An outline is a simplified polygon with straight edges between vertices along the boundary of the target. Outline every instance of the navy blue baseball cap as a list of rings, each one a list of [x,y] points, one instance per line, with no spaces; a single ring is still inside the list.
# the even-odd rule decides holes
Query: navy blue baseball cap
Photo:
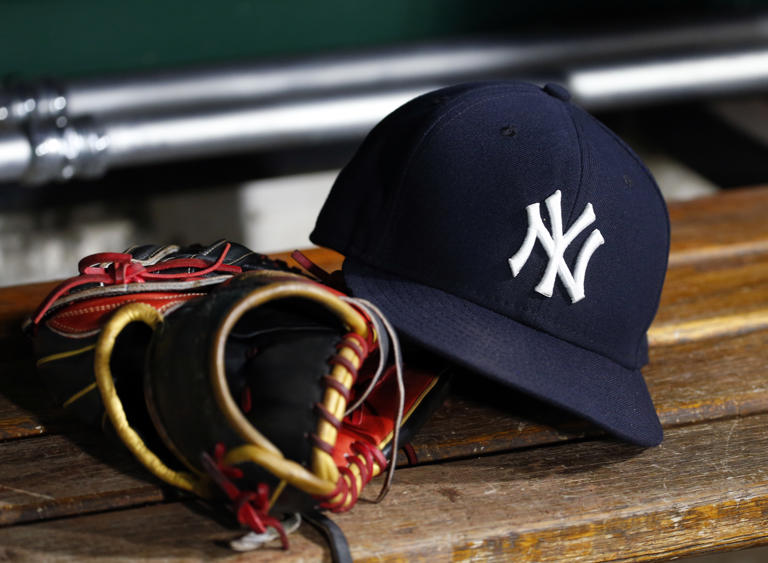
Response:
[[[623,439],[648,447],[662,441],[662,430],[640,369],[648,361],[646,332],[656,312],[666,270],[669,247],[669,222],[665,204],[652,176],[631,149],[599,121],[570,102],[568,92],[557,85],[538,86],[510,81],[456,85],[420,96],[397,109],[374,128],[339,175],[318,218],[311,241],[344,253],[343,276],[352,293],[375,302],[400,331],[419,343],[479,373],[584,417]]]

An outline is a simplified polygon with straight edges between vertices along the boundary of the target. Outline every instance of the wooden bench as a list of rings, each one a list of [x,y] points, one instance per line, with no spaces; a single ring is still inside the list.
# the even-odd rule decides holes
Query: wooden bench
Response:
[[[398,469],[392,491],[381,505],[361,501],[350,513],[332,516],[346,534],[356,560],[479,560],[582,561],[657,559],[768,543],[768,217],[768,188],[752,188],[670,206],[673,237],[670,267],[659,313],[651,331],[651,362],[644,372],[667,435],[662,446],[644,450],[608,439],[594,428],[510,392],[473,380],[463,380],[413,443],[420,464]],[[12,559],[154,558],[196,560],[239,558],[222,542],[239,535],[226,518],[213,517],[203,505],[161,487],[121,448],[52,408],[37,379],[29,345],[19,331],[21,321],[43,297],[51,283],[0,289],[0,343],[2,368],[0,422],[0,557]],[[276,546],[248,555],[249,560],[328,560],[327,544],[310,526],[304,526],[291,537],[292,549],[286,553]],[[315,248],[309,255],[326,268],[338,267],[340,256]]]

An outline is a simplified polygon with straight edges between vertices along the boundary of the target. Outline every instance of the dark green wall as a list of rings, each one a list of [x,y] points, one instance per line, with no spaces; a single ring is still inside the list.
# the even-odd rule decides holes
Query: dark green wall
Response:
[[[491,0],[396,0],[366,1],[344,0],[237,0],[229,1],[161,0],[108,1],[86,0],[0,0],[0,76],[18,72],[28,77],[40,75],[77,75],[147,69],[309,53],[490,34],[517,34],[535,29],[560,29],[603,22],[634,23],[642,20],[692,17],[711,10],[753,8],[764,3],[753,1],[727,2],[722,1],[582,2],[559,0],[544,2],[522,2]]]

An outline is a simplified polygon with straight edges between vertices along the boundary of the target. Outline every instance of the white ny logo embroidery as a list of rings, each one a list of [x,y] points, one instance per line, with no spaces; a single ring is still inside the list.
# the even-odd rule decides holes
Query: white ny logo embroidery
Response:
[[[536,203],[526,206],[529,224],[526,236],[519,250],[508,260],[514,277],[516,277],[527,261],[537,238],[541,243],[550,259],[544,273],[535,290],[539,293],[548,297],[552,296],[556,277],[559,276],[574,303],[585,297],[584,282],[587,265],[596,249],[606,241],[598,229],[594,229],[584,243],[576,259],[575,272],[571,272],[564,259],[564,252],[573,240],[587,227],[595,221],[595,215],[591,203],[587,203],[581,214],[564,235],[563,232],[561,202],[561,192],[558,190],[545,200],[552,227],[551,235],[543,224],[540,213],[540,204]]]

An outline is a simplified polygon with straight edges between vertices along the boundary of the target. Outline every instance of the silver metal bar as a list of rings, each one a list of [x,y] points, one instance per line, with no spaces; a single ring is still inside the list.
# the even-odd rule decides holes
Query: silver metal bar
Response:
[[[13,130],[7,131],[0,131],[0,182],[9,182],[18,180],[22,177],[32,161],[32,148],[27,137],[20,132]]]
[[[604,109],[658,101],[665,101],[734,92],[746,92],[768,89],[768,48],[747,52],[737,52],[718,55],[688,57],[683,59],[661,60],[574,70],[569,73],[566,82],[575,100],[591,108]]]
[[[230,110],[201,112],[112,121],[105,123],[108,139],[107,158],[110,165],[116,167],[131,166],[172,160],[240,153],[263,149],[308,145],[342,139],[353,139],[361,137],[383,116],[428,88],[379,92],[353,96],[342,96]]]
[[[70,117],[136,114],[166,111],[195,106],[253,103],[299,96],[305,97],[367,89],[391,88],[427,82],[450,83],[479,78],[517,75],[535,70],[552,72],[573,66],[680,52],[692,53],[768,44],[768,15],[746,20],[633,30],[570,37],[426,45],[353,55],[334,55],[277,62],[117,77],[75,79],[57,84],[50,80],[31,84],[21,84],[0,90],[0,122],[12,124],[27,120],[44,120],[66,115]]]
[[[283,148],[361,137],[382,117],[416,95],[432,89],[438,85],[426,85],[415,89],[402,89],[348,96],[340,96],[223,110],[196,111],[96,121],[86,118],[70,120],[62,128],[51,123],[31,124],[28,136],[16,130],[0,130],[0,152],[7,146],[13,148],[0,158],[0,181],[18,181],[35,186],[54,180],[62,181],[77,177],[97,177],[108,169],[229,154],[235,154],[270,148]]]
[[[19,180],[30,185],[76,177],[96,177],[107,169],[225,154],[243,153],[268,148],[278,148],[344,139],[359,139],[374,124],[408,99],[443,84],[434,82],[393,89],[277,101],[228,109],[197,109],[129,117],[105,116],[95,121],[85,118],[70,120],[63,126],[52,123],[30,123],[26,136],[15,130],[0,131],[0,181]],[[694,56],[573,70],[557,77],[571,88],[576,100],[588,109],[597,110],[620,105],[658,102],[691,95],[702,96],[768,89],[768,48],[724,55]]]
[[[575,37],[563,40],[553,39],[433,45],[371,54],[322,57],[306,60],[198,71],[190,71],[114,80],[81,80],[68,85],[68,113],[73,116],[87,114],[95,115],[137,111],[142,109],[216,103],[231,103],[359,88],[374,89],[393,85],[434,81],[448,83],[480,77],[499,76],[537,68],[558,67],[602,59],[619,59],[680,49],[710,49],[753,42],[768,42],[768,17],[749,21],[711,25],[695,25],[665,29]]]

